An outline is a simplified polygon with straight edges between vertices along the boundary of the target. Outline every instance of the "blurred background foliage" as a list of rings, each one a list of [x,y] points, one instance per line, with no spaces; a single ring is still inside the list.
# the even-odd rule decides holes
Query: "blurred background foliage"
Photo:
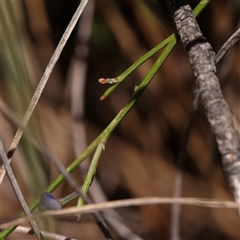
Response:
[[[37,139],[41,139],[50,151],[66,166],[99,134],[126,103],[133,93],[135,85],[140,83],[158,56],[154,56],[138,69],[108,98],[102,102],[98,99],[108,87],[99,84],[98,79],[102,77],[116,77],[140,57],[175,31],[175,27],[165,1],[149,0],[113,0],[90,0],[88,6],[92,10],[79,20],[85,22],[76,27],[52,73],[30,122],[29,127]],[[194,98],[195,82],[185,51],[180,42],[176,47],[138,102],[121,123],[107,142],[106,149],[100,160],[97,177],[106,195],[109,200],[138,197],[155,196],[173,196],[175,178],[178,171],[177,156]],[[1,1],[1,28],[0,97],[19,118],[23,116],[32,95],[56,46],[79,3],[77,0]],[[201,105],[200,104],[190,135],[181,169],[183,175],[182,196],[227,200],[234,200],[225,182],[221,167],[221,159]],[[226,209],[209,209],[187,206],[182,208],[181,217],[181,239],[239,239],[239,222],[237,211]],[[32,145],[24,137],[13,158],[12,165],[22,190],[29,203],[45,189],[58,173]],[[216,52],[240,25],[240,3],[236,0],[213,0],[198,18],[201,30]],[[118,210],[128,227],[145,239],[169,239],[171,206],[144,206]],[[236,126],[239,130],[240,114],[239,98],[240,82],[240,46],[238,42],[224,57],[217,66],[218,74],[224,96],[235,118]],[[55,222],[58,232],[80,239],[100,239],[102,236],[91,217],[86,216],[78,223],[72,218]],[[20,213],[21,209],[6,176],[1,189],[1,219]],[[1,114],[1,133],[6,149],[8,149],[17,127]],[[65,196],[73,190],[65,183],[53,194],[58,198]],[[82,185],[83,179],[82,171],[77,170],[72,174]],[[8,239],[19,239],[23,236],[14,233]],[[190,4],[194,8],[199,1],[192,0]],[[81,131],[76,127],[76,123],[81,127]],[[75,86],[73,79],[78,79]]]

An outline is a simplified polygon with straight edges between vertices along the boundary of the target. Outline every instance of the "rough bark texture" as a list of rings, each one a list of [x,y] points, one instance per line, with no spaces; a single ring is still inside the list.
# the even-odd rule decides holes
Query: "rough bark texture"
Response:
[[[216,70],[214,62],[215,58],[215,54],[211,46],[203,36],[194,17],[190,6],[185,4],[183,0],[167,0],[171,10],[179,34],[187,52],[189,60],[195,76],[199,91],[200,91],[202,103],[204,107],[207,117],[216,140],[222,157],[223,169],[228,183],[236,201],[240,203],[240,140],[238,131],[234,129],[232,115],[226,103],[224,102],[218,79],[216,75]]]

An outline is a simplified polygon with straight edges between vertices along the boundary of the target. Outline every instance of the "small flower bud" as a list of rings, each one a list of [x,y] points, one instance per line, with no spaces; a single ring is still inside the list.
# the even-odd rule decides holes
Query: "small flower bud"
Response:
[[[41,210],[56,210],[61,209],[61,207],[59,203],[55,197],[50,193],[43,193],[42,195],[41,193],[40,205],[39,205]]]

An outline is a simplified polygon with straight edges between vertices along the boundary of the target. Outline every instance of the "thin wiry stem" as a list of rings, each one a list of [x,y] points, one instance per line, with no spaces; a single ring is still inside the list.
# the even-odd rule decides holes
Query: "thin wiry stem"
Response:
[[[27,110],[22,120],[22,126],[26,126],[35,108],[44,88],[55,65],[60,56],[60,55],[76,24],[78,20],[88,1],[89,0],[82,0],[79,5],[71,20],[62,37],[52,56],[48,65],[46,68],[44,73],[31,100]],[[13,140],[7,155],[10,161],[15,151],[22,136],[23,132],[24,131],[20,128],[19,128],[16,133]],[[0,183],[1,185],[3,179],[6,172],[4,165],[0,168]]]
[[[41,146],[41,150],[42,149],[44,153],[48,158],[55,166],[64,177],[67,181],[73,188],[78,195],[83,199],[85,203],[90,204],[91,202],[91,201],[84,193],[79,185],[73,178],[65,169],[61,162],[56,159],[44,146]],[[103,233],[107,239],[112,239],[112,237],[110,233],[106,224],[99,213],[93,213],[93,215],[100,229]],[[35,143],[34,145],[39,147],[40,145]]]
[[[215,64],[217,64],[220,60],[227,52],[240,38],[240,27],[224,44],[218,52],[215,58]]]
[[[106,141],[106,139],[102,139],[102,140],[97,147],[93,157],[86,177],[84,183],[82,187],[82,190],[84,194],[88,194],[87,193],[95,175],[99,159],[101,155],[103,149],[104,149]],[[84,205],[84,199],[80,197],[78,200],[77,206],[81,206]],[[77,217],[79,220],[81,216],[79,215],[77,215]]]
[[[115,209],[107,209],[102,212],[102,214],[105,218],[109,225],[110,226],[116,231],[121,238],[126,240],[130,240],[134,239],[143,240],[140,236],[134,233],[131,229],[127,227],[122,218],[116,211]],[[108,200],[102,190],[100,184],[99,186],[99,182],[95,180],[92,184],[90,190],[92,189],[91,195],[92,199],[97,199],[98,201],[96,202],[104,202],[108,201]],[[111,220],[114,219],[114,221]],[[95,191],[92,190],[94,189]]]
[[[0,224],[0,228],[7,228],[11,226],[15,226],[29,220],[29,219],[49,216],[56,217],[60,217],[69,216],[73,215],[77,213],[86,214],[94,212],[102,211],[107,209],[127,207],[133,206],[166,204],[171,204],[175,203],[187,206],[193,206],[213,208],[223,208],[236,209],[240,209],[240,205],[233,201],[222,201],[205,199],[197,198],[172,198],[150,197],[146,197],[144,198],[140,198],[120,200],[104,202],[105,203],[97,203],[83,206],[79,207],[71,207],[53,211],[46,211],[42,213],[20,218],[4,223]]]
[[[38,142],[31,136],[29,132],[24,126],[20,125],[20,126],[25,132],[25,134],[27,138],[35,147],[45,155],[58,170],[64,177],[73,188],[78,196],[82,196],[80,197],[86,202],[84,203],[90,204],[91,200],[84,194],[80,186],[79,185],[72,176],[68,173],[67,172],[64,167],[58,159],[54,156],[52,154],[44,145],[39,142]],[[107,227],[101,216],[97,213],[93,213],[93,215],[96,220],[96,222],[100,228],[107,239],[112,239],[110,232],[109,232]],[[2,103],[1,110],[6,117],[11,118],[11,120],[18,124],[22,124],[13,116],[13,112],[12,114],[9,109],[4,108],[3,101]]]
[[[141,240],[143,240],[140,236],[135,234],[131,229],[124,225],[124,220],[122,220],[121,216],[113,209],[103,210],[102,214],[108,223],[118,234],[121,238],[128,240],[136,239]],[[92,200],[97,199],[99,203],[100,202],[105,202],[108,200],[107,199],[101,188],[101,187],[96,179],[93,182],[89,191],[93,189],[96,191],[92,191],[91,196]],[[61,205],[65,205],[67,203],[78,196],[78,194],[74,192],[63,198],[57,200]],[[111,219],[115,219],[112,222]]]
[[[16,195],[23,210],[26,216],[27,215],[31,215],[31,213],[26,202],[24,197],[21,191],[19,186],[12,169],[7,157],[6,152],[4,148],[1,136],[0,137],[0,156],[2,160],[4,165],[7,172],[8,177]],[[35,221],[34,220],[30,220],[29,222],[37,238],[40,240],[42,239],[42,236],[40,231]]]
[[[84,152],[69,165],[66,170],[69,173],[73,172],[86,158],[97,146],[105,136],[110,136],[113,131],[122,120],[127,114],[139,98],[153,78],[157,72],[169,55],[173,49],[177,42],[177,38],[172,38],[171,40],[155,63],[152,67],[147,75],[140,84],[126,105],[117,115],[99,136],[86,148]],[[48,186],[45,191],[48,192],[52,192],[62,183],[64,179],[63,175],[59,175],[55,180],[55,181]],[[7,237],[15,228],[9,228],[0,233],[0,237]],[[32,211],[37,207],[39,202],[39,197],[28,207]]]

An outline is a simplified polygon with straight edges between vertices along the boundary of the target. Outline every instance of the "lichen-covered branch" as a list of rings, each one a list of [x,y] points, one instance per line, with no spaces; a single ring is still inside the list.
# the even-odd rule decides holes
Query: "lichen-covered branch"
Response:
[[[215,54],[211,46],[204,37],[193,15],[191,7],[189,5],[185,4],[183,0],[167,0],[171,10],[173,18],[182,41],[187,52],[188,56],[196,81],[201,96],[201,100],[203,105],[212,131],[215,137],[222,159],[223,169],[230,188],[235,198],[236,202],[240,203],[240,140],[238,131],[234,129],[232,115],[226,103],[224,102],[218,79],[216,75],[216,70],[214,62],[215,60]]]

